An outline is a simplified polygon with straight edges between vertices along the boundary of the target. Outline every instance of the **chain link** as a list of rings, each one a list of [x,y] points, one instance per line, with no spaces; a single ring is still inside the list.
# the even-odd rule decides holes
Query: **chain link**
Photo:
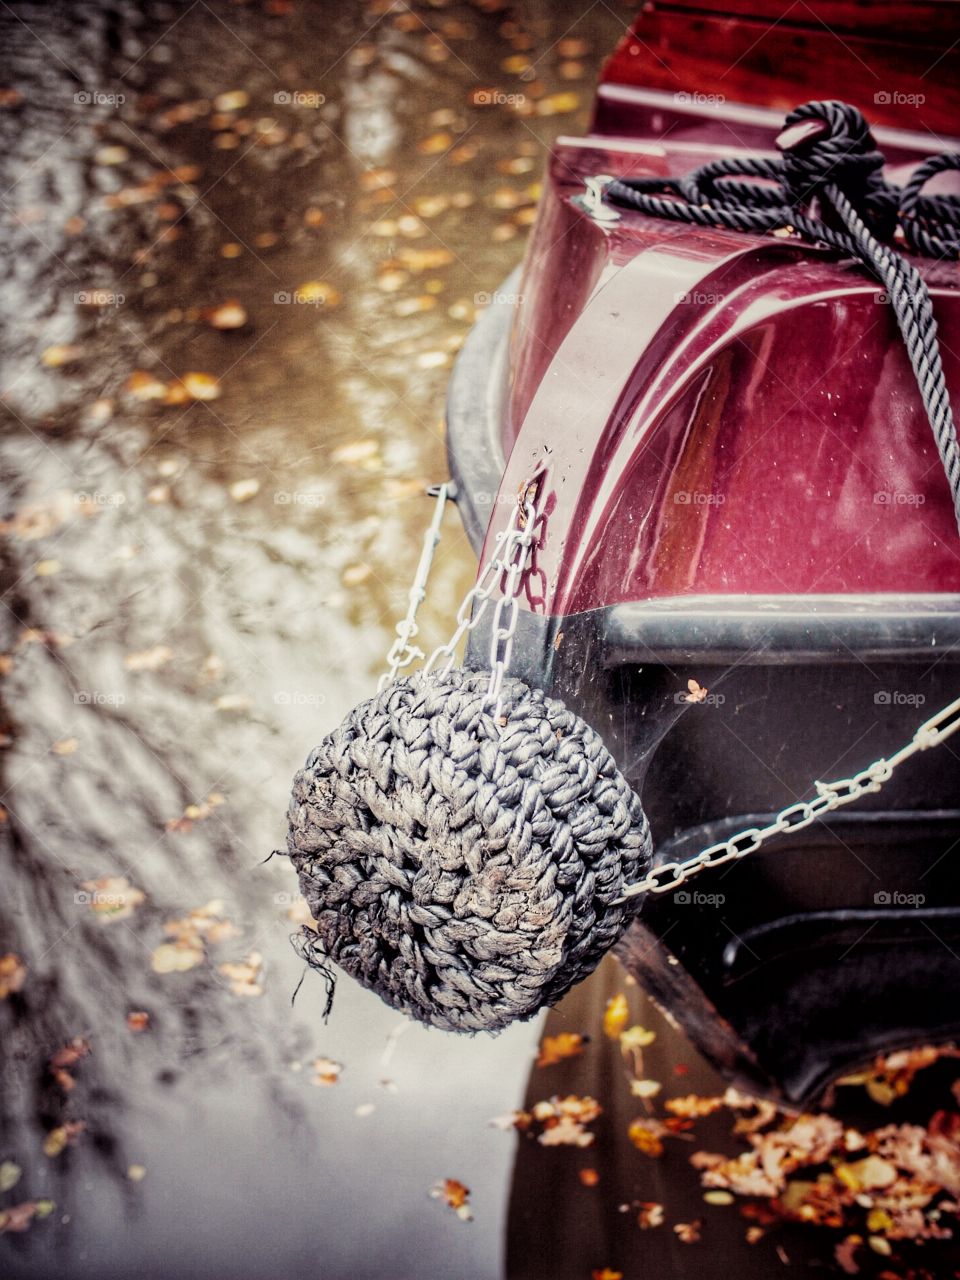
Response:
[[[801,831],[824,814],[859,799],[863,795],[878,792],[900,764],[916,753],[939,745],[960,728],[960,697],[922,724],[907,744],[889,758],[882,758],[852,777],[829,783],[815,782],[816,799],[787,805],[765,828],[751,827],[705,849],[683,862],[664,863],[650,872],[640,881],[628,887],[617,903],[621,903],[641,893],[663,893],[675,889],[704,870],[715,868],[755,852],[771,837]]]
[[[399,672],[425,656],[424,652],[410,643],[418,633],[416,618],[419,607],[426,595],[426,587],[436,548],[440,540],[442,519],[448,495],[448,484],[440,484],[437,489],[436,500],[432,520],[424,536],[423,546],[411,589],[408,594],[408,607],[406,615],[396,626],[396,636],[386,657],[387,669],[381,676],[378,683],[378,691],[382,691],[397,676]]]
[[[435,670],[443,659],[442,674],[448,672],[456,659],[456,650],[466,633],[475,629],[483,617],[498,581],[505,578],[501,596],[495,603],[490,650],[490,678],[484,705],[494,704],[494,719],[499,722],[502,711],[502,682],[511,660],[514,637],[519,617],[518,596],[523,575],[529,565],[536,540],[541,497],[546,490],[542,481],[546,471],[541,470],[521,488],[507,528],[496,535],[496,550],[465,597],[456,616],[456,627],[449,640],[436,648],[424,666],[424,673]]]

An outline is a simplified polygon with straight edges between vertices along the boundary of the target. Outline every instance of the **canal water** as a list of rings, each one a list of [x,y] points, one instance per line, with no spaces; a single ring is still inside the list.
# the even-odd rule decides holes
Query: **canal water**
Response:
[[[636,1089],[637,1063],[602,1026],[608,1000],[625,995],[631,1024],[652,1032],[643,1071],[673,1093],[712,1093],[723,1086],[611,961],[544,1021],[491,1038],[457,1038],[409,1025],[346,978],[324,1023],[325,984],[304,970],[288,940],[305,918],[289,863],[266,855],[283,843],[289,781],[315,742],[375,686],[431,512],[423,488],[445,476],[442,402],[451,364],[479,309],[521,258],[550,140],[585,127],[598,64],[632,16],[619,2],[413,3],[117,2],[0,5],[3,267],[0,356],[2,772],[0,1214],[26,1204],[0,1236],[0,1273],[12,1277],[465,1280],[568,1276],[777,1275],[791,1258],[834,1272],[832,1235],[746,1242],[737,1210],[705,1203],[686,1137],[655,1159],[627,1136],[631,1121],[652,1108]],[[423,616],[424,641],[444,640],[475,563],[451,509]],[[600,1102],[589,1145],[552,1145],[511,1126],[510,1112],[568,1094]],[[534,1065],[543,1034],[588,1036],[554,1064]],[[704,1122],[713,1143],[729,1142],[730,1115]],[[641,1229],[642,1205],[663,1203],[665,1224]]]

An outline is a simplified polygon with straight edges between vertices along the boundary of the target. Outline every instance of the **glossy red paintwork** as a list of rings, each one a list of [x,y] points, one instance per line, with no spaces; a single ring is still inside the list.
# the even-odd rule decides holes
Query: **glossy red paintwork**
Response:
[[[544,611],[565,614],[626,601],[700,594],[960,592],[960,544],[946,482],[893,313],[863,269],[793,240],[706,231],[626,214],[612,226],[602,226],[576,204],[588,175],[683,173],[721,154],[770,152],[783,116],[751,108],[687,109],[663,95],[616,87],[601,90],[598,118],[623,135],[561,140],[552,157],[539,216],[526,259],[512,344],[509,404],[503,431],[508,461],[500,494],[506,503],[544,455],[550,457],[551,510],[538,560],[549,586]],[[948,385],[960,389],[960,295],[956,265],[917,262],[934,295]],[[896,182],[925,154],[942,148],[942,139],[877,130]]]

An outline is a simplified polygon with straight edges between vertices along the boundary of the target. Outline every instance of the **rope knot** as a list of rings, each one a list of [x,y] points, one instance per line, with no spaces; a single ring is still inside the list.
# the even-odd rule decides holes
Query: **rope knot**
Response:
[[[882,184],[880,175],[884,162],[864,117],[856,107],[840,101],[822,101],[803,104],[786,117],[784,130],[776,140],[782,155],[782,183],[793,209],[808,205],[812,197],[831,185],[840,189],[861,212],[880,191]]]

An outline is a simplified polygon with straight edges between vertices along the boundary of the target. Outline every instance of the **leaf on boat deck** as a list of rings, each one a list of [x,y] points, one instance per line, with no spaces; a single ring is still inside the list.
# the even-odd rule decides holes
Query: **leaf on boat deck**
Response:
[[[626,997],[623,993],[619,993],[608,1000],[603,1020],[603,1028],[606,1035],[612,1039],[618,1039],[623,1032],[629,1019],[629,1007]]]
[[[545,1036],[541,1044],[536,1062],[536,1067],[545,1067],[582,1054],[585,1046],[589,1042],[589,1038],[579,1033],[562,1032],[554,1036]]]

